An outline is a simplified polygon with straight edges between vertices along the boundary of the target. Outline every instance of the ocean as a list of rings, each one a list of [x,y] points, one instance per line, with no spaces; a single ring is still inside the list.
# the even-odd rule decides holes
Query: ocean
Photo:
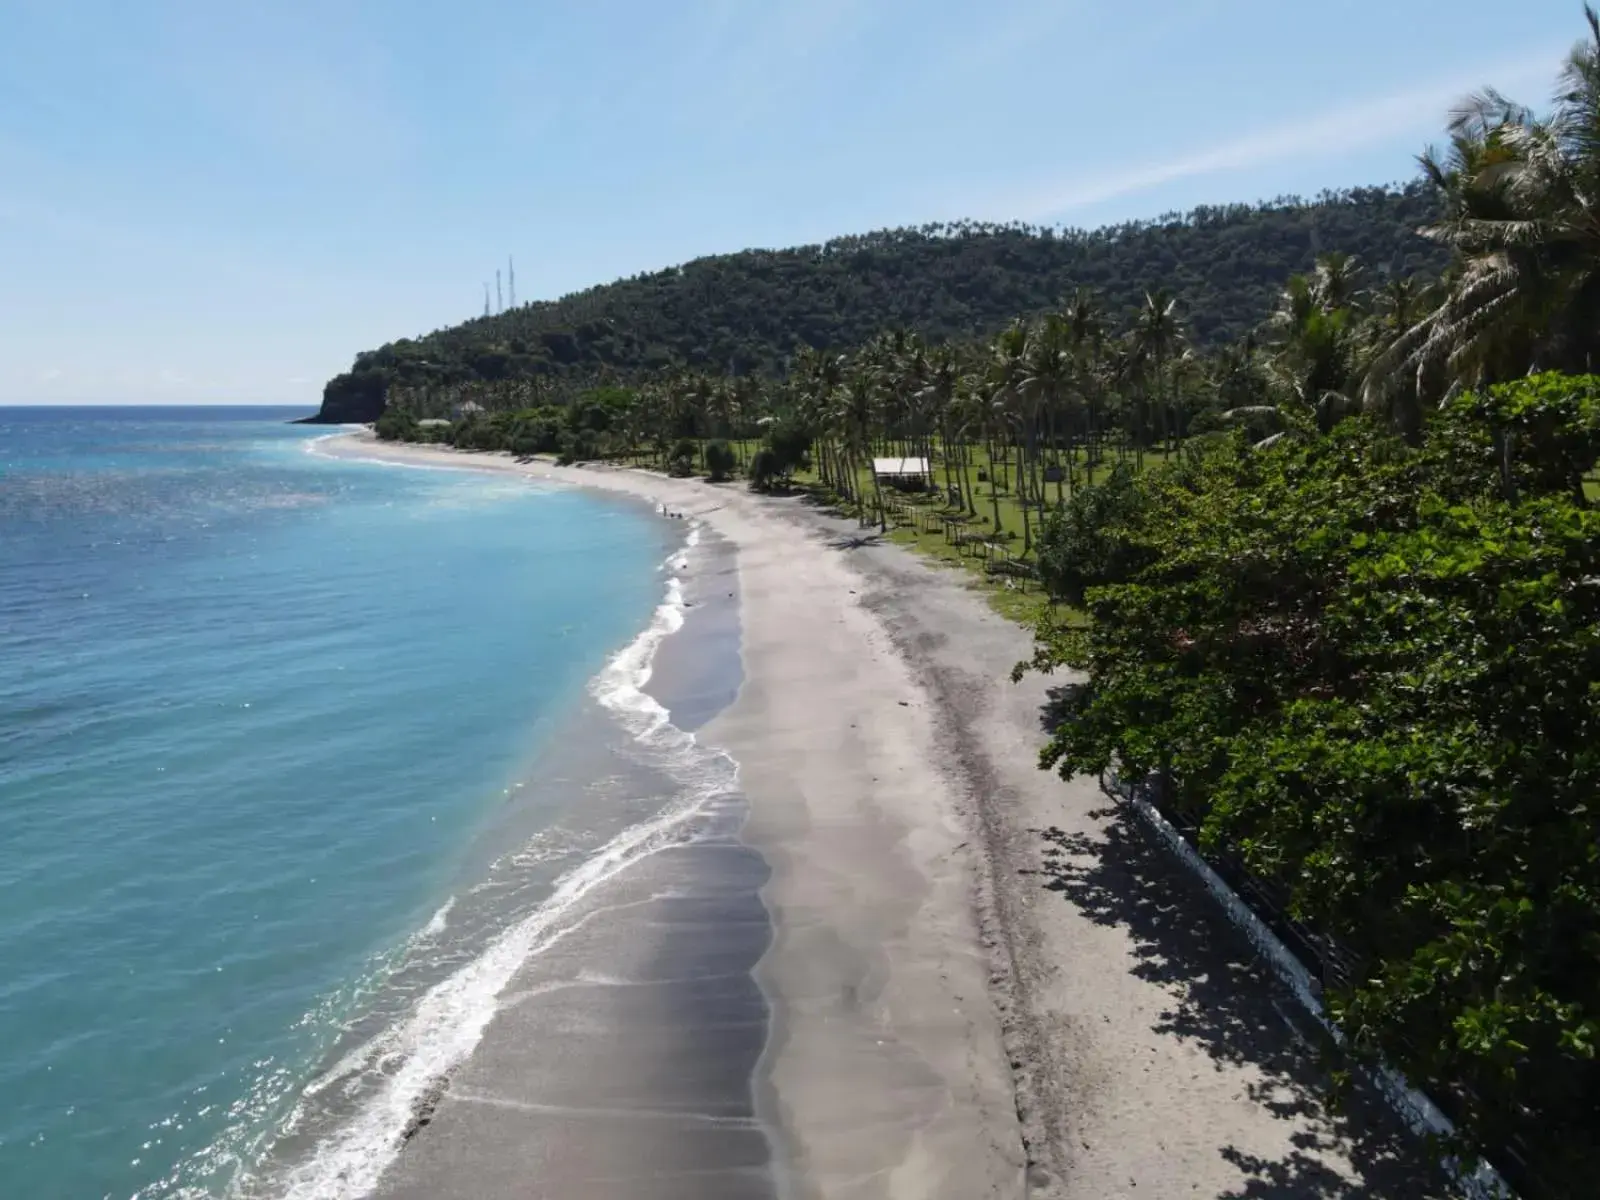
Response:
[[[508,981],[556,938],[587,891],[675,838],[736,787],[733,763],[697,744],[686,715],[675,724],[650,679],[657,653],[686,621],[681,571],[698,535],[633,503],[494,475],[349,462],[315,453],[325,430],[287,425],[288,409],[0,409],[0,1177],[5,1195],[160,1200],[220,1196],[344,1197],[365,1194],[392,1160],[436,1080],[475,1048]],[[683,651],[684,712],[710,716],[736,687],[737,649],[724,621],[702,656]]]

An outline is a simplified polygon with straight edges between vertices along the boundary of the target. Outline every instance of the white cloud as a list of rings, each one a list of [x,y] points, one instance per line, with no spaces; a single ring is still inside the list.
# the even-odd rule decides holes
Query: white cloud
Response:
[[[988,208],[1022,220],[1045,220],[1178,181],[1299,159],[1322,158],[1388,142],[1399,136],[1438,134],[1453,103],[1491,79],[1511,95],[1530,85],[1544,86],[1554,75],[1560,52],[1553,50],[1545,54],[1491,66],[1430,85],[1352,103],[1271,126],[1166,159],[1117,168],[1097,174],[1054,181],[1014,192]]]

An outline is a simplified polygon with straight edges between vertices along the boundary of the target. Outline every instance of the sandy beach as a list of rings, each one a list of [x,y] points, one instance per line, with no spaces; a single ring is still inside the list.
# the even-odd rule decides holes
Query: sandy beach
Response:
[[[1037,769],[1042,710],[1059,679],[1008,677],[1030,648],[1028,633],[996,616],[961,573],[936,567],[795,499],[758,498],[744,488],[599,467],[570,468],[377,442],[351,433],[323,441],[322,453],[482,468],[625,494],[699,520],[718,542],[736,605],[742,684],[697,735],[737,760],[743,821],[619,881],[609,904],[660,904],[662,879],[713,879],[693,908],[641,922],[635,967],[660,972],[688,954],[724,956],[721,968],[647,1005],[639,989],[614,989],[602,1003],[562,987],[582,954],[581,938],[511,985],[517,995],[567,996],[566,1023],[677,1030],[671,1040],[617,1041],[581,1062],[563,1061],[518,1005],[505,1003],[470,1062],[444,1085],[379,1192],[393,1196],[894,1198],[1331,1197],[1431,1195],[1434,1186],[1394,1124],[1361,1094],[1330,1107],[1313,1051],[1290,1024],[1290,1008],[1207,898],[1089,778],[1065,781]],[[647,1072],[674,1097],[646,1113],[619,1100],[628,1072]],[[726,1104],[729,1080],[703,1078],[703,1072],[754,1070],[748,1111]],[[610,1121],[604,1152],[584,1147]]]

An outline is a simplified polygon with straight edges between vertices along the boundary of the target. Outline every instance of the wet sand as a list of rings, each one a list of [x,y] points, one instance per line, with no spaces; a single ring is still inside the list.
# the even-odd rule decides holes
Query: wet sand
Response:
[[[526,963],[502,995],[498,1012],[471,1059],[439,1089],[379,1192],[395,1198],[570,1196],[607,1200],[658,1196],[666,1200],[766,1200],[774,1196],[768,1135],[754,1113],[752,1080],[768,1034],[768,1006],[751,973],[770,943],[770,924],[758,893],[769,874],[760,856],[738,838],[747,813],[743,796],[732,790],[718,797],[667,845],[587,894],[562,923],[572,931]],[[693,733],[734,698],[741,678],[736,570],[732,546],[711,535],[692,551],[679,576],[689,608],[684,626],[659,647],[647,691],[671,711],[675,727]],[[615,769],[633,785],[668,793],[682,782],[621,762]]]
[[[737,551],[742,682],[736,699],[701,731],[740,761],[740,794],[749,805],[726,863],[679,863],[728,884],[726,909],[710,913],[737,926],[733,894],[756,888],[770,922],[770,943],[753,967],[767,1009],[766,1035],[748,1112],[706,1108],[727,1082],[722,1051],[744,1046],[749,1027],[708,998],[704,1008],[669,1004],[607,1009],[606,1025],[646,1044],[583,1063],[528,1047],[549,1038],[552,1027],[535,1021],[519,1039],[524,1059],[492,1032],[406,1152],[395,1180],[430,1180],[433,1188],[394,1194],[527,1197],[776,1195],[809,1199],[1129,1196],[1426,1196],[1433,1183],[1382,1113],[1360,1100],[1334,1110],[1313,1055],[1284,1020],[1282,1000],[1198,889],[1154,850],[1090,779],[1063,782],[1036,769],[1041,709],[1055,681],[1034,676],[1014,686],[1008,669],[1030,649],[1027,633],[998,618],[962,578],[793,501],[767,500],[737,488],[608,469],[558,469],[501,457],[375,445],[369,439],[330,443],[334,451],[437,464],[443,460],[626,492],[701,518]],[[678,1113],[717,1130],[624,1152],[615,1167],[628,1186],[594,1173],[626,1136],[604,1133],[594,1107],[684,1077]],[[586,1176],[545,1155],[531,1159],[527,1133],[475,1089],[489,1085],[522,1104],[561,1105],[570,1121],[539,1144],[588,1147]],[[639,966],[666,945],[668,929],[640,929]],[[761,864],[743,876],[732,864],[740,847]],[[691,1083],[716,1074],[721,1083],[697,1093]],[[635,1172],[658,1151],[648,1184]],[[565,1020],[599,1013],[576,1003]]]
[[[767,876],[763,863],[735,836],[742,810],[736,802],[711,815],[700,841],[656,853],[595,894],[576,931],[530,962],[502,996],[500,1010],[473,1057],[450,1080],[426,1126],[419,1128],[379,1194],[428,1200],[444,1197],[584,1197],[596,1200],[756,1200],[772,1196],[767,1138],[750,1105],[750,1079],[766,1036],[766,1005],[749,972],[769,943],[769,925],[756,892]]]

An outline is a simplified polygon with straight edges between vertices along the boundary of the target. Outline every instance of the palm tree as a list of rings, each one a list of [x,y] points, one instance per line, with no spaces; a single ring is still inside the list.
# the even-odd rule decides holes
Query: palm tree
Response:
[[[985,407],[981,397],[977,381],[971,373],[959,372],[956,379],[955,391],[950,408],[951,429],[957,447],[964,509],[969,517],[977,517],[975,494],[971,476],[971,434],[983,428]]]
[[[1181,346],[1182,334],[1176,311],[1177,301],[1165,288],[1159,288],[1152,292],[1146,292],[1132,331],[1132,344],[1137,355],[1147,364],[1153,367],[1153,392],[1163,428],[1170,433],[1175,418],[1175,405],[1166,393],[1167,365]]]
[[[899,358],[896,386],[905,420],[904,435],[909,456],[926,458],[931,468],[934,455],[932,443],[937,407],[929,391],[929,383],[934,369],[933,360],[922,340],[912,335]]]
[[[741,471],[746,465],[743,451],[744,439],[750,428],[763,414],[765,397],[763,383],[757,376],[746,374],[733,380],[726,399],[726,413],[737,465]]]
[[[959,358],[951,347],[939,346],[928,356],[924,382],[919,392],[918,403],[924,413],[931,418],[929,424],[938,428],[947,495],[957,494],[953,474],[959,474],[964,506],[971,504],[965,469],[964,440],[966,425],[958,400],[963,378]]]
[[[1317,304],[1326,309],[1351,308],[1359,306],[1362,296],[1360,285],[1362,270],[1357,258],[1343,252],[1334,251],[1318,255],[1309,282]]]
[[[1033,416],[1032,393],[1022,385],[1027,376],[1028,324],[1018,318],[996,337],[991,348],[987,382],[990,405],[994,420],[991,429],[1001,433],[1005,442],[1018,446],[1019,456],[1015,490],[1023,516],[1024,555],[1031,550],[1031,526],[1028,502],[1025,428],[1030,425]],[[994,502],[995,533],[1002,531],[997,496]],[[993,477],[996,455],[991,447],[991,491],[999,485]]]
[[[1075,373],[1074,355],[1067,322],[1061,314],[1050,314],[1030,327],[1024,348],[1019,389],[1032,403],[1027,419],[1026,438],[1031,445],[1037,441],[1038,414],[1043,413],[1048,442],[1058,471],[1060,466],[1057,442],[1056,417],[1071,386]],[[1062,500],[1062,482],[1057,474],[1057,502]],[[1042,487],[1037,487],[1036,498],[1043,501]],[[1036,452],[1031,456],[1036,463],[1039,456]]]
[[[1543,120],[1491,90],[1471,98],[1452,116],[1450,148],[1443,156],[1429,150],[1419,162],[1441,196],[1445,215],[1424,234],[1452,248],[1457,260],[1439,304],[1399,335],[1377,357],[1362,393],[1370,408],[1387,408],[1398,376],[1410,376],[1420,401],[1435,400],[1457,387],[1481,385],[1521,375],[1530,369],[1589,369],[1600,346],[1600,17],[1586,4],[1589,37],[1573,50],[1563,71],[1552,116]]]
[[[1393,277],[1372,295],[1374,307],[1365,326],[1362,356],[1368,367],[1357,389],[1362,407],[1368,412],[1378,415],[1414,445],[1422,435],[1423,405],[1415,374],[1379,367],[1391,347],[1441,302],[1441,288],[1427,281],[1413,277]]]
[[[795,360],[794,372],[797,403],[805,426],[817,432],[816,458],[819,474],[824,485],[848,501],[854,497],[852,482],[841,468],[836,438],[836,395],[843,378],[845,362],[844,357],[822,353],[805,346]]]
[[[1268,377],[1280,399],[1287,405],[1314,414],[1317,427],[1327,431],[1354,408],[1352,397],[1359,386],[1362,337],[1361,314],[1354,306],[1358,294],[1353,284],[1358,270],[1353,258],[1321,255],[1312,274],[1291,277],[1267,326],[1276,344],[1276,353],[1268,360]]]
[[[1088,482],[1092,485],[1097,452],[1096,432],[1100,425],[1100,400],[1103,393],[1103,372],[1102,358],[1106,333],[1106,322],[1098,300],[1091,289],[1079,288],[1067,305],[1063,315],[1069,340],[1073,351],[1075,382],[1081,401],[1087,450],[1086,463]]]
[[[845,461],[845,469],[853,478],[863,463],[869,468],[881,532],[887,532],[887,519],[877,473],[872,468],[872,439],[880,417],[879,405],[880,387],[876,372],[870,362],[857,362],[838,391],[837,426]],[[865,504],[859,506],[859,519],[865,524]]]
[[[1192,347],[1184,347],[1178,354],[1169,367],[1174,408],[1174,448],[1188,437],[1196,408],[1211,395],[1211,379],[1207,360]]]
[[[1211,369],[1214,389],[1222,407],[1227,410],[1238,410],[1262,406],[1267,403],[1266,380],[1255,335],[1248,334],[1236,343],[1222,347],[1212,360]]]

